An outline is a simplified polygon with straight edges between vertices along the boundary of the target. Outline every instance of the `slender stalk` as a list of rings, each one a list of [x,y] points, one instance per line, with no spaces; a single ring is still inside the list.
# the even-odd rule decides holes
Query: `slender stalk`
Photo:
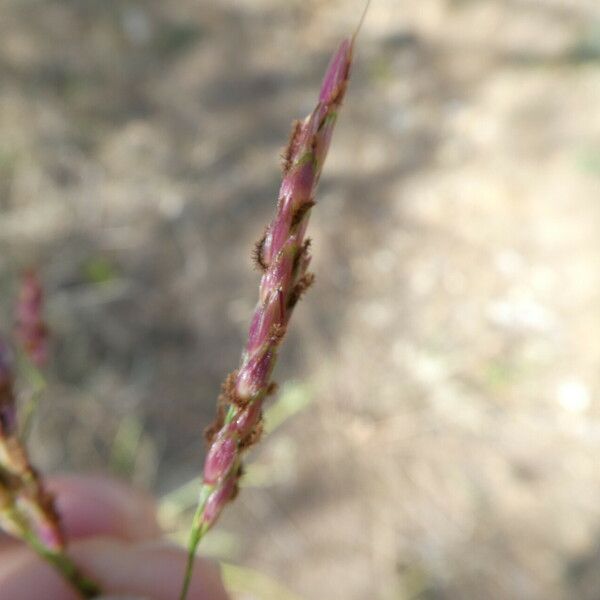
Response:
[[[180,594],[180,600],[185,600],[188,593],[192,575],[196,551],[199,544],[206,531],[201,522],[203,510],[204,510],[204,503],[199,502],[194,515],[188,546],[188,553],[186,567],[182,587]]]

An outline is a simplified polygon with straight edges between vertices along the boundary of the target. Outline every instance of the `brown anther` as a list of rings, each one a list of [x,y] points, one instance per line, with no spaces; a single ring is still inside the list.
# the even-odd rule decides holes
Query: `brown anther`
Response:
[[[282,154],[282,169],[284,176],[288,173],[292,165],[294,155],[296,148],[297,139],[301,129],[301,120],[295,120],[292,125],[292,128],[288,142]]]
[[[316,276],[312,273],[307,273],[301,277],[292,290],[288,299],[287,308],[289,310],[293,309],[302,296],[310,287],[314,282]]]
[[[304,216],[316,203],[312,200],[308,200],[302,204],[295,212],[292,218],[291,225],[292,229],[296,227],[301,221]]]
[[[256,242],[252,251],[252,259],[256,269],[264,273],[267,270],[268,266],[265,261],[263,252],[266,239],[266,233]]]
[[[258,443],[260,440],[264,431],[264,427],[262,418],[257,424],[250,434],[248,442],[249,446],[252,446]]]
[[[220,431],[224,424],[227,407],[232,404],[238,405],[237,396],[235,389],[236,378],[239,371],[235,370],[228,374],[221,386],[221,393],[218,397],[217,402],[217,414],[215,419],[204,431],[204,438],[207,446],[210,446],[216,434]]]
[[[299,262],[302,257],[307,255],[312,242],[311,238],[307,238],[297,252],[294,258],[293,268],[293,272],[296,272]]]
[[[276,382],[272,382],[268,385],[267,390],[265,395],[268,396],[274,395],[277,391],[279,386]]]
[[[224,405],[237,403],[236,382],[238,374],[238,370],[235,370],[228,374],[221,387],[222,391],[221,395],[219,397],[218,401]]]

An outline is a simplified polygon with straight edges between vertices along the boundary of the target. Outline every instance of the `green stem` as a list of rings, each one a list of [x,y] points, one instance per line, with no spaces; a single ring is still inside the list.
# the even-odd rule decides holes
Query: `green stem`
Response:
[[[186,600],[193,572],[195,556],[199,544],[202,539],[208,530],[208,528],[202,520],[206,502],[210,493],[211,486],[203,484],[201,488],[199,500],[193,519],[188,546],[188,552],[186,568],[182,588],[180,593],[179,600]]]
[[[23,540],[43,559],[52,565],[80,594],[84,599],[91,599],[100,595],[101,591],[99,585],[81,573],[79,569],[67,555],[63,552],[58,552],[50,550],[41,543],[36,536],[29,532],[23,532]]]

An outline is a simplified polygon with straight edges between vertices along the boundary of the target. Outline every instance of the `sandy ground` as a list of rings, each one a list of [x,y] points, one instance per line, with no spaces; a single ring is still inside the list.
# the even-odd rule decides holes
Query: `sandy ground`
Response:
[[[600,8],[595,0],[374,0],[360,39],[355,71],[311,222],[317,284],[298,309],[276,376],[308,406],[277,429],[252,456],[251,484],[227,513],[207,550],[270,577],[304,600],[422,600],[598,599],[600,577]],[[4,0],[0,12],[0,310],[7,323],[16,272],[26,264],[38,264],[48,292],[48,317],[54,333],[53,360],[34,438],[37,463],[51,471],[111,468],[164,495],[198,473],[204,451],[200,433],[212,417],[220,381],[236,364],[256,296],[257,274],[251,270],[249,250],[273,211],[279,179],[278,157],[292,119],[310,111],[330,51],[356,24],[363,2],[246,0],[203,1]],[[267,598],[249,591],[238,598]]]

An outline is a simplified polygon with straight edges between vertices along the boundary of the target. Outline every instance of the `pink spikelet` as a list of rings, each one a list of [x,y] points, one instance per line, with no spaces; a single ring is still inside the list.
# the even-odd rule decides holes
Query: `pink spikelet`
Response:
[[[305,236],[317,186],[349,79],[354,43],[354,36],[343,41],[332,58],[323,81],[317,105],[311,114],[303,120],[294,123],[289,142],[283,154],[283,177],[275,216],[254,249],[253,257],[257,267],[262,273],[259,288],[259,298],[250,325],[248,337],[239,368],[227,377],[219,401],[217,418],[205,434],[208,446],[198,508],[195,516],[189,545],[190,561],[180,599],[186,598],[193,557],[200,539],[216,521],[224,506],[236,496],[242,471],[242,454],[259,439],[262,429],[262,408],[264,400],[275,389],[271,377],[280,345],[297,302],[313,282],[315,276],[307,271],[311,260],[309,249],[310,242]]]

